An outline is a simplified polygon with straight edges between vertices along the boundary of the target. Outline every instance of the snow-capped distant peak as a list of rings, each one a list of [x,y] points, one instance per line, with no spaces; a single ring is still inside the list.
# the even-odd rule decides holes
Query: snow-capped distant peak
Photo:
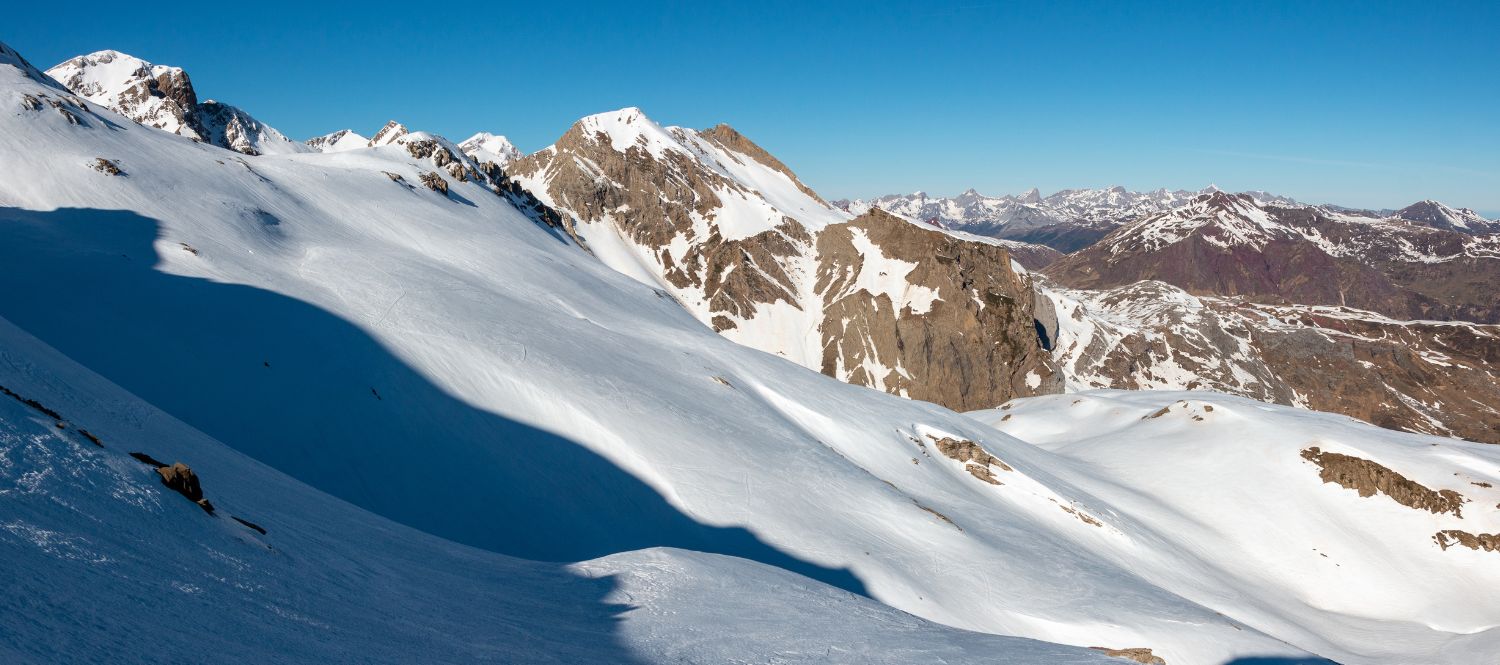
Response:
[[[503,166],[512,160],[519,158],[522,154],[507,137],[487,132],[478,132],[457,146],[477,162],[492,162],[499,166]]]
[[[319,152],[339,152],[368,147],[369,139],[348,129],[344,129],[326,135],[310,139],[305,143],[310,147]]]

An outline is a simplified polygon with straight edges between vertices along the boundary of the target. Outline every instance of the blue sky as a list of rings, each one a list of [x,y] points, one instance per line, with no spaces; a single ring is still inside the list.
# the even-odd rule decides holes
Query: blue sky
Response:
[[[1311,201],[1384,208],[1430,198],[1500,214],[1500,3],[1273,2],[1182,5],[1139,3],[1055,3],[1031,5],[969,1],[953,3],[695,3],[685,6],[643,2],[417,3],[196,3],[189,12],[143,5],[70,3],[65,11],[34,2],[8,8],[2,38],[43,68],[79,53],[109,48],[188,69],[201,96],[233,103],[298,139],[347,127],[369,134],[390,118],[459,140],[480,129],[507,134],[525,151],[545,147],[581,115],[638,105],[660,123],[699,127],[727,121],[791,165],[812,187],[832,198],[918,190],[951,195],[971,186],[987,194],[1120,184],[1130,187],[1265,189]]]

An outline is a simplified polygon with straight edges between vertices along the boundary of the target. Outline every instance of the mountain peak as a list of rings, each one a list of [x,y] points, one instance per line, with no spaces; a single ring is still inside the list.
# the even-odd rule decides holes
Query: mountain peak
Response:
[[[458,144],[459,148],[479,163],[492,162],[499,166],[503,166],[512,160],[519,158],[522,154],[507,137],[487,132],[479,132]]]
[[[409,130],[402,124],[394,120],[390,120],[372,137],[368,143],[369,147],[377,147],[392,144],[409,133]]]

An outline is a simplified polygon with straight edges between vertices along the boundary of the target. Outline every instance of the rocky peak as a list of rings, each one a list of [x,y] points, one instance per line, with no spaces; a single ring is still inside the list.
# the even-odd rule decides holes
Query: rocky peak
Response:
[[[374,136],[368,143],[368,147],[375,147],[392,144],[402,137],[409,133],[408,129],[403,125],[394,120],[389,120]]]
[[[1500,221],[1487,220],[1469,208],[1456,209],[1431,199],[1418,202],[1395,212],[1394,216],[1400,219],[1440,229],[1457,231],[1470,234],[1500,232]]]
[[[1042,202],[1042,197],[1039,190],[1034,187],[1021,194],[1017,199],[1019,202],[1027,204],[1036,204]]]
[[[582,222],[577,230],[591,248],[629,246],[629,251],[595,251],[602,261],[670,295],[701,321],[732,340],[784,357],[845,381],[950,406],[975,408],[1056,386],[1031,322],[1029,284],[1013,271],[1009,253],[997,243],[974,242],[873,209],[852,223],[848,212],[825,204],[779,160],[726,124],[699,131],[658,125],[634,107],[580,119],[552,146],[514,161],[505,171],[544,204]]]
[[[486,132],[479,132],[457,145],[462,151],[481,164],[488,162],[499,166],[503,166],[523,155],[505,136]]]
[[[106,50],[72,58],[47,70],[47,74],[78,95],[122,114],[136,122],[198,140],[205,140],[205,133],[197,114],[199,103],[190,78],[182,68],[154,64],[118,51]]]
[[[368,139],[348,129],[343,129],[326,135],[309,139],[305,144],[317,152],[338,152],[368,147],[369,143]]]

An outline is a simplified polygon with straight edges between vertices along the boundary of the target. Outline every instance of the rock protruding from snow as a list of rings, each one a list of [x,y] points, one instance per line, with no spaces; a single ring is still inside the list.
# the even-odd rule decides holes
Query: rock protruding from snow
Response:
[[[409,133],[409,131],[404,125],[394,120],[390,120],[368,141],[368,147],[375,147],[387,145],[394,143]]]
[[[105,50],[73,58],[50,68],[47,73],[70,90],[90,101],[115,111],[141,124],[250,155],[306,152],[308,148],[255,119],[241,109],[211,100],[200,103],[188,74],[182,68],[155,64],[114,50]]]

